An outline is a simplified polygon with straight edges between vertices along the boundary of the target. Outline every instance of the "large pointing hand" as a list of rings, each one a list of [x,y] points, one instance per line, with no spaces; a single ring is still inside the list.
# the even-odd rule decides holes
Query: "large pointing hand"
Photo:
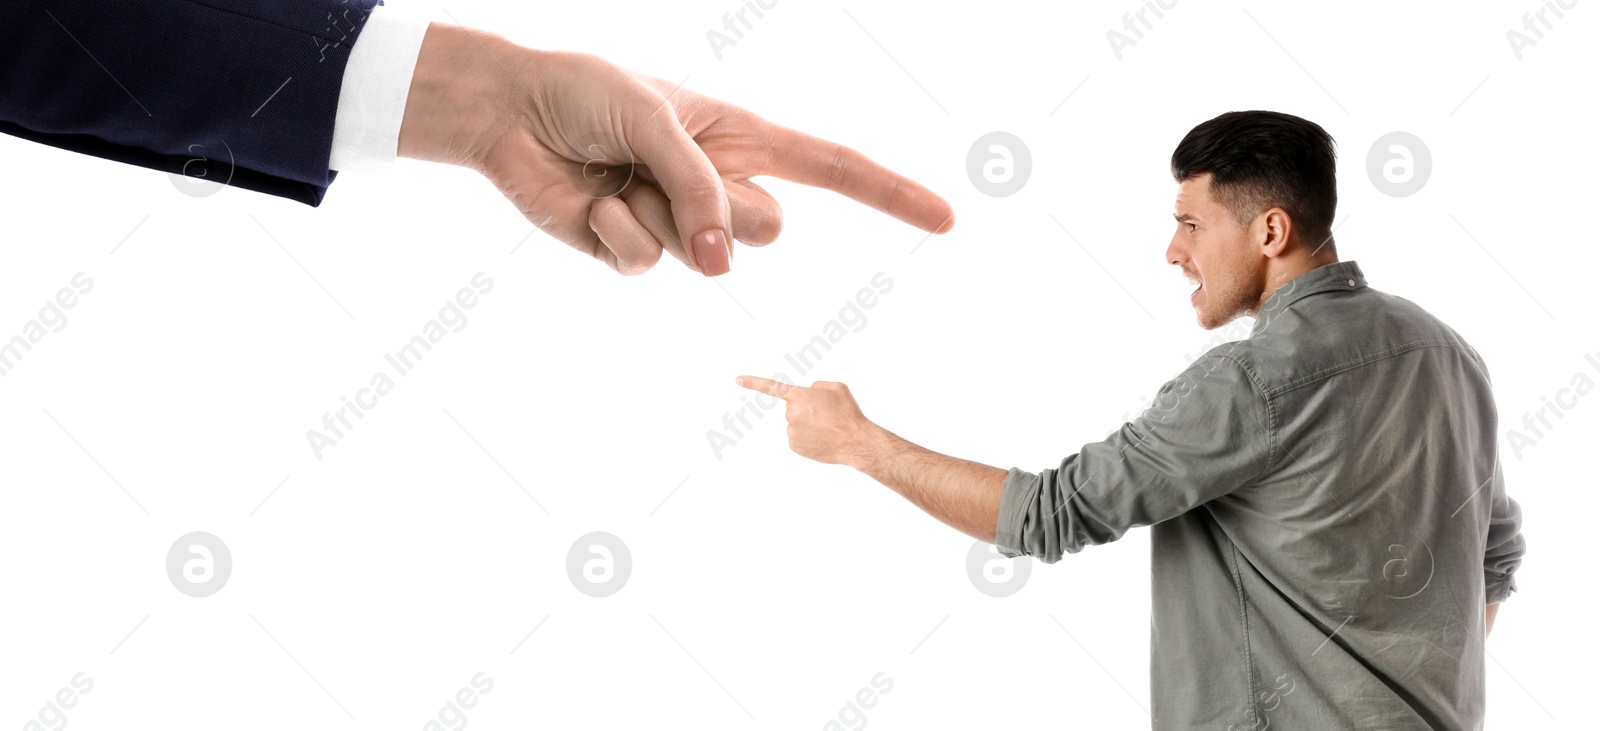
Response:
[[[941,234],[954,226],[950,204],[926,188],[875,163],[855,150],[770,123],[747,111],[657,79],[632,73],[591,55],[530,50],[488,33],[435,23],[428,30],[418,59],[400,135],[400,155],[468,166],[482,173],[538,228],[626,274],[643,273],[667,251],[691,268],[713,277],[730,269],[732,239],[759,246],[777,239],[783,217],[777,201],[749,178],[768,175],[835,191],[925,230]]]

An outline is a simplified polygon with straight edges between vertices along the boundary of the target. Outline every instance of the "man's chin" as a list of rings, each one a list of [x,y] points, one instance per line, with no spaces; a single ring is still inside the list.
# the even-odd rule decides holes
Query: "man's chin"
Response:
[[[1211,331],[1222,327],[1239,318],[1244,313],[1236,313],[1231,316],[1221,316],[1204,308],[1196,307],[1196,316],[1197,324],[1204,330]]]

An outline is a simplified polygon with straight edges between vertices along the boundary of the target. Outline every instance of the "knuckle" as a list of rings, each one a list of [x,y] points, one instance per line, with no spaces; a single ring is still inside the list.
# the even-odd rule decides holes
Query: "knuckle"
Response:
[[[837,145],[834,149],[832,158],[826,180],[828,189],[837,188],[844,180],[849,164],[849,158],[854,151],[843,145]]]
[[[618,258],[617,267],[617,271],[624,276],[637,276],[650,270],[654,266],[654,262],[632,263]]]

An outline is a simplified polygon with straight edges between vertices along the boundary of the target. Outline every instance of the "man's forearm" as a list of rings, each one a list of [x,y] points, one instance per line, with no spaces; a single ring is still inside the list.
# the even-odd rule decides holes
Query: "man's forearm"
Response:
[[[1487,604],[1485,610],[1485,637],[1487,637],[1491,630],[1496,616],[1499,604],[1496,603],[1492,604]]]
[[[1006,470],[933,452],[907,441],[874,424],[869,444],[852,466],[889,487],[932,516],[972,537],[987,541],[994,540]]]

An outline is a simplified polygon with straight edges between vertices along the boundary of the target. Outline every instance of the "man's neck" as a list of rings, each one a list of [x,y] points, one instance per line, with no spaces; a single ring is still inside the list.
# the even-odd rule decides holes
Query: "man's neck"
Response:
[[[1301,275],[1314,269],[1338,262],[1338,258],[1329,249],[1314,256],[1303,255],[1288,257],[1278,257],[1270,260],[1266,274],[1267,280],[1256,306],[1257,313],[1279,288]]]

